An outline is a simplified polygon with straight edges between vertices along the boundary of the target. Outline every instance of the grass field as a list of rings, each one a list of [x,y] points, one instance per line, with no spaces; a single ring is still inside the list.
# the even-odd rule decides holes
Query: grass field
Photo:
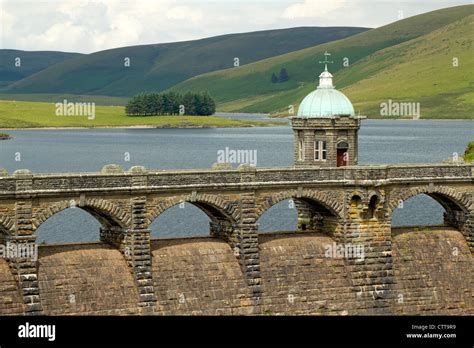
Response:
[[[57,116],[55,105],[51,103],[16,101],[0,101],[0,129],[19,128],[66,127],[121,127],[150,126],[160,128],[195,128],[218,127],[241,127],[264,126],[281,126],[281,122],[273,122],[229,119],[212,116],[162,116],[130,117],[125,115],[123,106],[95,106],[95,119],[90,119],[86,116]]]
[[[105,105],[109,106],[113,105],[118,106],[124,106],[131,99],[128,97],[119,97],[98,95],[54,94],[53,93],[49,94],[46,93],[42,94],[22,94],[0,93],[0,100],[14,101],[50,102],[54,103],[63,101],[65,99],[69,102],[93,102],[97,105]]]

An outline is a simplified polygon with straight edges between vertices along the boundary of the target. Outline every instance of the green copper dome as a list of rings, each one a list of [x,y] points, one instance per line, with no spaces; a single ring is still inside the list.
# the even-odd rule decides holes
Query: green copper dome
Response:
[[[355,114],[353,106],[349,99],[342,93],[335,89],[332,83],[332,75],[328,72],[326,67],[324,72],[319,77],[320,80],[318,88],[306,96],[301,103],[298,110],[298,117],[329,117],[339,115],[343,115],[354,116]]]

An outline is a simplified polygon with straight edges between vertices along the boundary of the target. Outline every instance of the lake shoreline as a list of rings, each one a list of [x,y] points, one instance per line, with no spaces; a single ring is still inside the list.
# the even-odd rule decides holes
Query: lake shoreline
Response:
[[[76,130],[85,129],[207,129],[230,128],[256,128],[260,127],[264,128],[271,127],[280,127],[285,126],[289,127],[290,123],[275,122],[267,121],[256,121],[263,123],[254,125],[250,124],[232,125],[221,125],[217,126],[207,125],[186,125],[182,126],[160,125],[140,125],[118,126],[88,126],[90,127],[80,126],[38,127],[18,127],[14,128],[8,127],[4,128],[0,128],[0,130],[10,131],[13,130]],[[410,119],[366,119],[373,121],[446,121],[454,122],[457,121],[471,121],[467,119],[420,119],[416,120]],[[8,138],[0,138],[0,140],[6,140],[14,138],[12,137]]]
[[[231,126],[190,126],[175,126],[145,125],[123,126],[99,126],[89,127],[75,126],[67,127],[69,126],[53,127],[29,127],[7,128],[0,128],[0,130],[7,130],[11,131],[18,130],[63,130],[96,129],[207,129],[230,128],[254,128],[263,127],[261,128],[274,127],[287,126],[287,124],[281,123],[271,123],[267,125],[262,124],[260,125],[252,125],[246,124]]]

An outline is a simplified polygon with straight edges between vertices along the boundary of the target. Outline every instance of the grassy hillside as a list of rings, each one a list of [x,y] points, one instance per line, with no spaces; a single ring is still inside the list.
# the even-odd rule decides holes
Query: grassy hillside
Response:
[[[13,93],[59,93],[119,96],[129,96],[145,91],[158,91],[166,89],[193,76],[234,66],[234,58],[239,58],[240,66],[259,60],[323,43],[347,37],[368,30],[364,28],[342,27],[323,28],[304,27],[296,28],[227,35],[191,41],[162,44],[127,47],[108,50],[82,56],[76,59],[58,64],[9,86],[6,92]],[[130,67],[124,67],[124,61],[126,57],[130,58]]]
[[[12,83],[20,80],[58,63],[81,56],[79,53],[73,53],[49,51],[26,51],[7,49],[0,49],[0,87],[4,87]],[[16,58],[21,58],[21,66],[15,66]]]
[[[240,127],[263,126],[281,126],[282,122],[274,122],[228,119],[214,116],[160,116],[138,117],[129,117],[125,115],[124,107],[114,106],[96,106],[94,119],[90,119],[86,116],[57,116],[54,103],[31,102],[17,101],[0,101],[0,129],[11,128],[29,128],[52,127],[108,127],[151,126],[159,128],[193,128],[216,127]]]
[[[381,103],[389,99],[401,101],[420,102],[421,117],[438,118],[474,118],[474,49],[473,44],[474,34],[472,26],[474,15],[472,15],[419,38],[376,53],[360,62],[352,67],[353,74],[362,74],[370,69],[376,61],[384,62],[384,68],[354,83],[350,71],[343,71],[339,79],[341,85],[346,87],[342,90],[353,99],[356,108],[371,116],[379,115]],[[453,56],[459,60],[459,66],[453,66]]]
[[[380,101],[395,100],[420,102],[422,117],[437,117],[441,118],[460,117],[466,118],[472,116],[473,92],[469,93],[473,79],[472,36],[472,17],[467,17],[474,12],[474,5],[467,5],[440,10],[412,17],[341,40],[328,43],[264,60],[241,67],[205,74],[188,80],[172,88],[181,92],[188,91],[208,90],[218,102],[218,110],[223,111],[256,112],[273,112],[287,109],[290,104],[297,105],[305,95],[315,88],[317,77],[322,68],[316,63],[323,57],[322,53],[326,50],[332,53],[331,59],[336,63],[329,68],[335,76],[336,87],[343,90],[354,103],[357,110],[372,117],[379,115]],[[284,83],[271,84],[270,77],[273,72],[277,72],[284,66],[289,72],[290,80]],[[460,67],[452,68],[452,57],[459,57]],[[349,58],[350,67],[343,67],[342,62],[344,57]]]

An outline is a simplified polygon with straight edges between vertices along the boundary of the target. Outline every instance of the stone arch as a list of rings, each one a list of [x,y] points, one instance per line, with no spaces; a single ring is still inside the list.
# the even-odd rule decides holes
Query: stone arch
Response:
[[[452,188],[445,186],[440,186],[436,187],[432,186],[422,186],[402,191],[392,196],[389,206],[390,219],[393,213],[393,212],[398,206],[400,201],[404,201],[410,198],[421,194],[425,194],[437,201],[445,210],[444,217],[445,224],[455,227],[463,234],[471,250],[474,251],[474,212],[472,199],[470,195],[462,193]]]
[[[365,192],[361,190],[353,190],[350,195],[351,200],[354,196],[358,196],[361,200],[364,200],[366,196]]]
[[[341,140],[337,141],[336,145],[336,149],[349,149],[349,141],[346,139],[339,139]]]
[[[393,212],[398,206],[400,201],[404,201],[412,197],[422,194],[426,194],[441,204],[446,210],[453,209],[459,210],[465,213],[469,213],[471,203],[469,197],[460,192],[459,192],[452,188],[444,186],[430,187],[432,186],[422,186],[406,190],[402,189],[399,193],[391,196],[389,207],[389,213],[391,217]]]
[[[359,193],[355,193],[350,197],[349,204],[351,206],[355,206],[358,208],[360,208],[361,207],[363,203],[363,197],[365,196]]]
[[[273,194],[268,197],[265,197],[265,199],[257,205],[257,215],[255,220],[258,220],[268,209],[282,201],[289,199],[298,199],[312,201],[319,204],[325,208],[334,215],[337,219],[342,219],[343,213],[343,208],[341,204],[335,199],[325,192],[321,191],[303,190],[299,194],[297,190],[293,190],[289,191],[285,191],[280,193]]]
[[[348,203],[349,212],[348,212],[350,217],[353,218],[360,218],[361,213],[363,209],[363,207],[365,196],[363,192],[355,191],[350,197]]]
[[[102,226],[107,227],[117,227],[125,229],[130,225],[131,219],[130,215],[114,203],[108,200],[91,198],[85,200],[84,204],[78,205],[74,203],[74,200],[65,200],[54,203],[34,213],[33,224],[33,230],[38,229],[41,224],[54,215],[66,209],[74,207],[81,209],[87,212],[97,219]]]
[[[369,220],[375,218],[381,219],[385,215],[386,205],[385,193],[383,191],[375,189],[369,189],[364,191],[360,190],[355,190],[351,192],[347,201],[348,212],[350,219],[356,219]]]
[[[377,207],[380,203],[380,199],[379,196],[374,194],[370,197],[367,212],[368,218],[374,218]]]
[[[206,194],[189,194],[187,195],[177,196],[162,200],[155,206],[149,207],[145,223],[149,227],[153,222],[156,219],[166,210],[183,202],[186,202],[192,204],[200,209],[214,222],[226,220],[232,223],[236,223],[238,214],[235,204],[216,195]]]
[[[2,238],[1,234],[2,235],[8,235],[13,233],[15,226],[14,220],[9,217],[9,216],[1,214],[0,217],[0,238]]]

